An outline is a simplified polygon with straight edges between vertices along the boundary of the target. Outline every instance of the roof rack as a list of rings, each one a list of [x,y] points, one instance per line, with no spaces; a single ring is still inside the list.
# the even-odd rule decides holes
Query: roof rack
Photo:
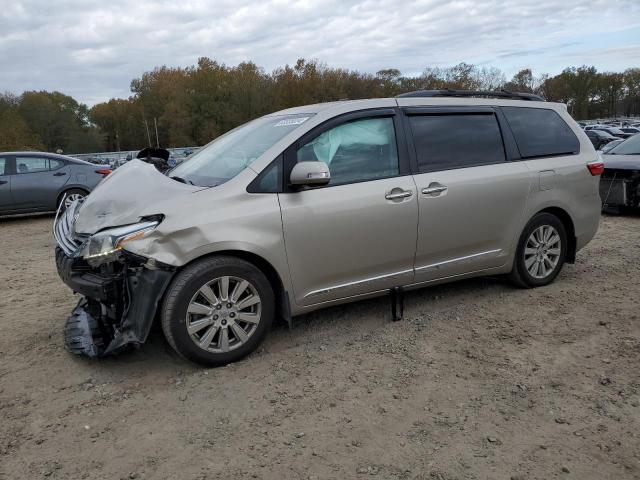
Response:
[[[439,90],[420,90],[401,94],[396,96],[396,98],[425,97],[486,97],[503,98],[533,101],[546,101],[544,98],[538,95],[528,93],[512,92],[503,89],[499,91],[475,91],[451,89],[443,89]]]

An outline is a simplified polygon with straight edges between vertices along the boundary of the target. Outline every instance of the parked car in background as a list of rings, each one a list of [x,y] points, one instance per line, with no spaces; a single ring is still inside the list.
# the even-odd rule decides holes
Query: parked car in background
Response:
[[[620,138],[615,137],[605,131],[592,129],[587,131],[585,128],[585,133],[593,145],[596,150],[602,149],[605,145]]]
[[[623,132],[634,135],[640,133],[640,128],[636,127],[627,127],[629,126],[620,128]]]
[[[56,210],[64,198],[65,206],[88,195],[111,170],[85,161],[57,154],[36,152],[0,152],[0,214],[18,214]]]
[[[626,133],[619,128],[615,127],[598,127],[593,130],[597,130],[606,132],[615,137],[624,139],[634,135],[631,133]]]
[[[606,153],[607,152],[621,143],[625,141],[625,139],[616,139],[606,144],[600,149],[599,149],[602,153]]]
[[[603,204],[603,211],[620,211],[626,209],[640,209],[640,135],[636,135],[621,143],[603,155],[604,169],[600,185],[600,193]]]
[[[233,362],[255,350],[267,334],[275,317],[291,321],[290,317],[333,305],[386,294],[398,299],[402,291],[479,275],[507,274],[518,287],[547,286],[595,235],[600,218],[599,177],[603,166],[592,145],[561,104],[545,102],[531,93],[439,91],[420,91],[393,98],[337,102],[297,107],[262,117],[222,135],[166,175],[136,159],[114,172],[85,202],[76,202],[55,221],[56,257],[60,278],[83,297],[67,322],[65,345],[72,352],[96,356],[116,352],[129,344],[144,344],[156,316],[170,345],[185,358],[210,366]]]

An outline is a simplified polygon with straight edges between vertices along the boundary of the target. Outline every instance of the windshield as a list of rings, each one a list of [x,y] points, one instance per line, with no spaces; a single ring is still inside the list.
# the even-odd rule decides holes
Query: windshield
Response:
[[[618,145],[608,152],[608,154],[617,155],[640,155],[640,134],[631,137],[622,142]]]
[[[219,185],[229,180],[237,175],[269,148],[310,118],[313,114],[297,114],[262,117],[245,124],[219,137],[207,145],[187,160],[170,171],[168,175],[174,179],[195,185],[209,187]]]

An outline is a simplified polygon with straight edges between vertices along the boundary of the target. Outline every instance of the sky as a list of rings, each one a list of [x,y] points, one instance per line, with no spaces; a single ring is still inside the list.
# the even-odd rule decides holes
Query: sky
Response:
[[[372,73],[385,68],[398,68],[404,75],[418,75],[428,66],[449,66],[462,62],[500,68],[509,78],[521,68],[532,68],[535,74],[556,74],[568,66],[593,65],[601,71],[617,71],[640,66],[640,0],[461,0],[448,2],[443,0],[320,0],[298,1],[274,0],[0,0],[0,92],[21,93],[26,90],[58,90],[90,105],[116,97],[130,97],[130,81],[161,64],[176,67],[194,65],[199,57],[205,56],[231,66],[249,59],[269,72],[277,67],[295,63],[298,58],[317,59],[333,67],[347,68]]]

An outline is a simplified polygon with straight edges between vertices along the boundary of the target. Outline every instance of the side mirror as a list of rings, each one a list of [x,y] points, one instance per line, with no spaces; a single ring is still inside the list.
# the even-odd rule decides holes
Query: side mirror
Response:
[[[303,186],[316,186],[327,185],[331,179],[329,168],[326,163],[319,161],[303,161],[296,164],[293,168],[290,175],[290,182],[292,185]]]

